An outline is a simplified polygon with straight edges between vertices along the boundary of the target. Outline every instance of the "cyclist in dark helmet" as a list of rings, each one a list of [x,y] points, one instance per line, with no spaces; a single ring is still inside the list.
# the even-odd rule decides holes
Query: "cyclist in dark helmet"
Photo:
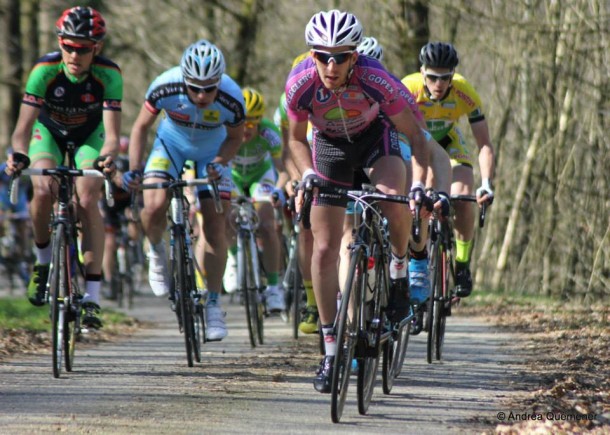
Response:
[[[52,168],[63,163],[67,142],[74,142],[77,148],[75,157],[77,169],[96,167],[110,173],[114,171],[113,156],[117,155],[119,144],[123,79],[118,65],[100,55],[102,41],[106,34],[105,20],[94,8],[77,6],[65,10],[56,22],[59,50],[45,55],[37,61],[28,78],[18,120],[12,138],[13,153],[8,157],[6,172],[11,175],[30,165],[35,168]],[[99,299],[104,238],[102,218],[97,204],[102,180],[82,177],[75,181],[79,202],[79,217],[83,226],[82,248],[86,273],[86,283],[83,301],[83,325],[90,328],[101,328]],[[44,177],[33,176],[33,196],[30,210],[32,218],[36,250],[36,262],[28,289],[28,300],[37,307],[43,305],[51,255],[50,235],[48,229],[53,200],[48,180]]]
[[[456,122],[463,116],[467,116],[479,150],[478,160],[482,181],[476,193],[480,205],[493,200],[492,180],[494,169],[494,152],[480,98],[476,91],[466,79],[454,71],[459,63],[458,53],[452,44],[444,42],[430,42],[421,48],[419,59],[422,65],[420,72],[403,77],[403,82],[415,97],[431,134],[446,150],[451,160],[453,180],[451,194],[471,195],[474,191],[474,181],[473,166],[477,162],[465,143],[464,137]],[[475,214],[474,207],[468,202],[458,201],[455,205],[456,251],[456,294],[461,297],[469,296],[473,288],[469,264],[474,230]],[[427,258],[422,258],[417,270],[422,273],[427,270]],[[424,290],[420,296],[412,289],[412,298],[426,299],[427,294]]]

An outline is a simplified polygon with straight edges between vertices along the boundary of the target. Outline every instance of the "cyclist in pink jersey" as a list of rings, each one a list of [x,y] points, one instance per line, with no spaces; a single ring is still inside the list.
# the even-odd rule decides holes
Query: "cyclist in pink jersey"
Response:
[[[358,55],[356,48],[362,39],[363,29],[358,19],[351,13],[333,10],[315,14],[307,25],[305,33],[307,44],[312,47],[311,56],[300,63],[290,72],[286,85],[286,96],[289,121],[289,146],[295,162],[303,176],[303,181],[316,177],[325,186],[352,187],[354,170],[363,168],[374,185],[387,194],[405,194],[406,172],[398,142],[398,132],[404,133],[412,145],[413,178],[411,207],[424,198],[424,186],[427,170],[427,149],[423,133],[392,77],[376,59]],[[326,195],[315,199],[311,212],[311,222],[314,239],[314,250],[312,258],[312,280],[319,311],[326,351],[314,381],[315,390],[329,393],[336,346],[333,328],[339,284],[337,266],[346,201],[343,197]],[[392,282],[388,313],[394,320],[407,314],[409,298],[406,261],[407,247],[412,219],[407,206],[385,202],[382,207],[390,226],[392,253],[390,276]],[[307,139],[307,124],[310,120],[314,127],[311,149]]]

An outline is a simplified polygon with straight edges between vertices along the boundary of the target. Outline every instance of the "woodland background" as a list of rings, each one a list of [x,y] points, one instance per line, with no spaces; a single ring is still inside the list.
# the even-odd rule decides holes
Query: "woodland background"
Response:
[[[196,39],[207,38],[217,44],[226,56],[229,74],[240,84],[254,86],[266,95],[269,117],[273,114],[293,58],[306,50],[303,31],[310,17],[320,10],[337,8],[355,13],[365,25],[365,34],[377,37],[385,49],[384,63],[398,78],[417,70],[418,49],[429,40],[452,41],[461,57],[458,71],[469,79],[482,98],[497,156],[496,198],[484,230],[478,230],[473,263],[477,288],[546,296],[579,303],[607,302],[610,295],[610,141],[608,137],[610,110],[610,0],[375,0],[301,0],[297,1],[245,0],[98,0],[79,3],[101,10],[109,27],[103,54],[120,64],[125,78],[122,133],[128,134],[150,82],[164,70],[178,63],[183,49]],[[58,49],[53,24],[63,10],[77,4],[60,0],[0,0],[0,149],[7,148],[16,120],[24,85],[32,65],[41,54]],[[467,125],[462,125],[471,145],[475,147]]]

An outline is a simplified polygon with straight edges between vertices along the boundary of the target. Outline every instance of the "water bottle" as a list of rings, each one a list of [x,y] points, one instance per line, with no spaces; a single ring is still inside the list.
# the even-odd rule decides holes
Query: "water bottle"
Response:
[[[368,282],[366,294],[366,302],[372,301],[375,287],[375,259],[371,255],[368,259],[368,263],[367,267],[368,271]]]
[[[118,269],[120,274],[126,274],[126,254],[125,249],[123,246],[119,246],[117,252]]]

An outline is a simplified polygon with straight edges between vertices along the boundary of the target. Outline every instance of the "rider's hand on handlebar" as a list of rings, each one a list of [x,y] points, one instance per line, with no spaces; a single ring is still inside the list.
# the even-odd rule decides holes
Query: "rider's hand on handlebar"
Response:
[[[282,207],[286,202],[286,197],[282,189],[274,188],[273,192],[272,193],[272,206],[276,208]]]
[[[297,185],[297,193],[295,201],[295,212],[299,213],[304,203],[304,194],[306,190],[311,190],[313,187],[312,182],[318,178],[316,172],[312,169],[308,169],[303,173],[301,182]]]
[[[100,155],[95,159],[93,164],[93,168],[98,170],[107,176],[113,174],[116,170],[116,165],[113,159],[112,155],[109,154],[105,155]]]
[[[216,162],[210,162],[206,167],[208,179],[217,180],[221,178],[224,170],[225,166],[220,163]]]
[[[420,215],[422,218],[426,218],[430,216],[434,206],[432,199],[425,195],[423,185],[419,185],[422,183],[414,183],[409,194],[410,202],[410,207],[413,213],[418,205],[420,208]]]
[[[488,206],[492,204],[494,199],[494,195],[493,188],[489,179],[483,179],[482,184],[476,191],[477,202],[481,207],[484,203],[488,203]]]
[[[142,175],[142,170],[131,170],[124,173],[122,178],[123,188],[126,190],[132,190],[136,189],[139,185],[141,181]]]
[[[8,155],[7,164],[5,170],[6,173],[11,176],[18,176],[21,170],[28,168],[30,164],[30,158],[25,154],[17,152],[12,152],[14,153]]]

